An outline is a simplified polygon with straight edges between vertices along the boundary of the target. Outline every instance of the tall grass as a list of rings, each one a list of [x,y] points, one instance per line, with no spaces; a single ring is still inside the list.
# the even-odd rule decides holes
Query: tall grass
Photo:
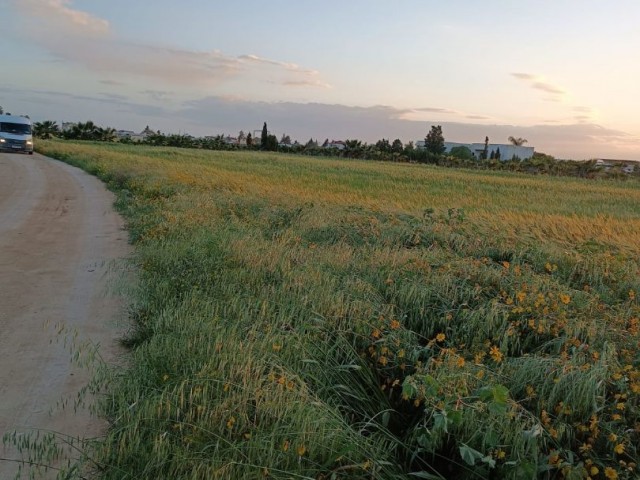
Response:
[[[549,178],[367,162],[236,152],[211,152],[143,147],[41,142],[40,150],[99,175],[118,193],[118,206],[125,215],[135,250],[140,283],[131,310],[132,328],[126,340],[133,353],[130,369],[113,372],[103,410],[113,425],[106,439],[97,446],[93,457],[103,478],[241,479],[246,478],[637,478],[640,378],[639,276],[640,190],[638,183]]]

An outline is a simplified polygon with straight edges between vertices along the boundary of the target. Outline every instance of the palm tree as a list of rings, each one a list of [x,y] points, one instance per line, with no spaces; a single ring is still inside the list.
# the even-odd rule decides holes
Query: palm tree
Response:
[[[102,128],[98,127],[96,133],[97,139],[101,141],[110,142],[114,141],[117,137],[115,129],[110,127]]]
[[[345,142],[345,156],[352,158],[360,158],[364,151],[364,146],[360,140],[354,139],[346,139]]]
[[[55,121],[48,120],[34,123],[33,128],[33,132],[36,137],[44,139],[49,139],[53,137],[59,135],[60,131],[59,127]]]
[[[508,141],[515,146],[522,146],[526,143],[528,143],[528,140],[521,137],[515,138],[517,137],[509,136]]]
[[[96,140],[98,136],[98,131],[99,127],[89,120],[89,121],[83,123],[83,122],[78,123],[69,130],[66,133],[67,138],[73,139],[84,140]]]

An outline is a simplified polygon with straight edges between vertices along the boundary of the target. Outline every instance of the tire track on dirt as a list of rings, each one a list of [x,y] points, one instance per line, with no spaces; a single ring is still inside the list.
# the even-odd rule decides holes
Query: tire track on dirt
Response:
[[[118,299],[107,294],[110,266],[114,260],[125,257],[129,251],[122,220],[111,208],[114,198],[99,181],[76,168],[39,155],[32,156],[9,154],[0,156],[0,286],[0,352],[2,360],[0,371],[0,434],[16,431],[23,436],[35,431],[51,431],[82,438],[98,437],[104,429],[103,422],[92,417],[85,408],[74,413],[73,403],[79,390],[88,382],[89,374],[71,363],[71,354],[58,330],[77,331],[76,344],[88,342],[100,345],[100,355],[112,360],[118,355],[116,318],[122,317],[122,307]],[[11,478],[17,464],[10,461],[0,461],[0,478]],[[0,458],[16,458],[16,451],[0,448]],[[64,409],[58,407],[62,400],[70,402]]]

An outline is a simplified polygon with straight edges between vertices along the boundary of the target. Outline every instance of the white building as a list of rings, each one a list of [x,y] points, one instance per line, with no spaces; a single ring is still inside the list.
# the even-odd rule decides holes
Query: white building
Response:
[[[344,141],[338,140],[332,140],[323,148],[334,148],[341,151],[346,149],[346,144]]]
[[[534,153],[534,147],[517,146],[510,144],[492,144],[488,144],[487,158],[494,156],[499,152],[501,160],[510,160],[515,157],[521,160],[526,160],[532,158]],[[475,157],[476,159],[480,159],[485,148],[485,143],[469,143],[445,142],[445,153],[449,154],[454,147],[465,147],[469,149]],[[419,140],[415,142],[416,148],[425,148],[425,140]]]

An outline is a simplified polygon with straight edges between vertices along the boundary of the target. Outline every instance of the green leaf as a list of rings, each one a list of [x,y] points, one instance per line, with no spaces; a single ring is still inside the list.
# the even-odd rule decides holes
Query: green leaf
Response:
[[[494,459],[490,456],[486,456],[481,459],[483,463],[487,464],[490,468],[494,468],[496,467],[496,463]]]
[[[467,464],[471,466],[475,466],[477,460],[483,459],[484,455],[482,453],[468,446],[463,444],[459,449],[461,457]]]
[[[500,385],[496,385],[492,388],[493,400],[498,403],[502,403],[506,404],[508,400],[509,395],[509,391],[506,386]]]
[[[438,413],[434,414],[434,429],[439,430],[443,430],[445,433],[449,433],[448,430],[449,419],[448,419],[446,411],[438,412]]]
[[[448,419],[450,423],[454,426],[459,426],[462,422],[462,412],[458,410],[454,410],[452,411],[448,411],[447,414]]]
[[[388,427],[390,419],[390,413],[389,411],[385,411],[382,415],[382,425],[386,428]]]
[[[443,480],[444,477],[437,475],[432,474],[425,472],[412,472],[408,475],[414,477],[431,480]]]
[[[409,398],[413,398],[417,392],[417,391],[414,378],[411,376],[407,376],[404,381],[402,387],[402,395]]]
[[[422,375],[419,379],[422,383],[425,388],[425,392],[426,396],[436,396],[439,388],[439,384],[437,380],[430,375]]]

